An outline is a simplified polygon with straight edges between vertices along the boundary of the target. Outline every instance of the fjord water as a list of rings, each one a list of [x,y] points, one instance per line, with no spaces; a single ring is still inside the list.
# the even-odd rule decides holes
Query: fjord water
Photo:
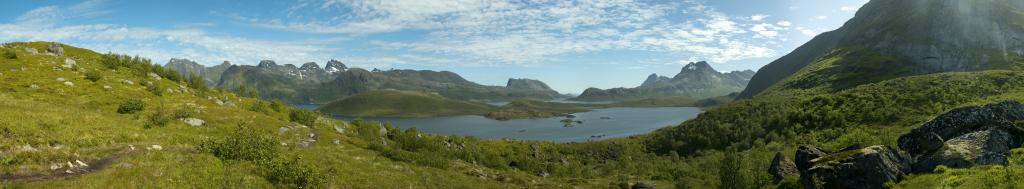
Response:
[[[345,116],[333,116],[337,119],[348,120],[357,119],[379,121],[391,124],[396,127],[406,129],[415,127],[419,131],[428,133],[473,136],[481,138],[498,139],[504,138],[526,140],[539,140],[557,142],[580,142],[624,137],[648,133],[663,127],[675,126],[682,122],[696,117],[702,110],[698,108],[688,107],[667,107],[665,108],[619,108],[597,109],[590,112],[576,113],[574,120],[583,122],[572,127],[565,127],[560,121],[566,117],[560,117],[537,119],[523,119],[504,121],[500,121],[474,115],[441,117],[417,118],[404,118],[370,117],[357,118]],[[303,108],[316,108],[311,105],[302,105]],[[603,117],[611,119],[601,119]]]

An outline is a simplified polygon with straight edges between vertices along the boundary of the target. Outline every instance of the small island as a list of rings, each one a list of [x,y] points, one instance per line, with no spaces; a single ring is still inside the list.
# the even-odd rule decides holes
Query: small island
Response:
[[[525,119],[532,118],[543,118],[564,116],[569,117],[572,113],[587,112],[592,109],[578,104],[566,103],[547,102],[534,100],[520,99],[509,103],[485,114],[484,115],[485,117],[498,120]]]

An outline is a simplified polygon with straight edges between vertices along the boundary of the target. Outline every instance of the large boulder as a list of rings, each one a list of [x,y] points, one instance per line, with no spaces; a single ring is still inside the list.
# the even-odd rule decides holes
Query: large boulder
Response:
[[[1010,148],[1020,146],[1024,140],[1024,130],[1013,125],[1014,121],[1024,120],[1024,104],[1012,101],[1005,101],[1000,103],[983,106],[973,106],[958,108],[943,114],[902,136],[898,140],[899,147],[907,151],[916,162],[913,167],[913,172],[929,172],[939,165],[944,165],[952,167],[965,167],[988,164],[1007,164],[1007,157]]]
[[[794,162],[787,158],[782,152],[778,152],[773,159],[768,170],[769,174],[773,176],[773,180],[776,184],[781,181],[786,177],[792,176],[796,176],[800,175]]]
[[[48,45],[47,52],[51,53],[58,56],[63,56],[64,54],[64,50],[61,44],[59,43],[53,42]]]
[[[813,165],[810,169],[806,170],[806,175],[801,176],[801,181],[805,184],[805,188],[862,188],[866,189],[885,188],[885,183],[892,181],[898,181],[902,175],[910,172],[912,159],[904,152],[889,147],[878,145],[855,150],[844,151],[838,152],[817,158],[811,161]]]

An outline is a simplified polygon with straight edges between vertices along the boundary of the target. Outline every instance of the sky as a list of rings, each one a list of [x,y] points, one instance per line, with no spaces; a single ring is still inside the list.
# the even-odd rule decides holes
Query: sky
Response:
[[[487,85],[504,85],[508,78],[528,78],[541,80],[562,93],[579,93],[590,87],[606,88],[639,86],[650,73],[672,77],[688,62],[707,61],[718,71],[755,70],[788,53],[817,34],[838,28],[868,0],[591,0],[581,1],[559,0],[304,0],[212,0],[130,1],[106,0],[72,1],[33,0],[7,2],[0,9],[0,42],[25,41],[56,41],[101,52],[112,52],[143,56],[162,64],[173,58],[187,58],[205,65],[215,65],[227,60],[235,64],[254,65],[265,59],[274,60],[280,64],[297,64],[316,62],[323,66],[327,60],[336,59],[351,67],[391,69],[446,70],[460,74],[468,80]]]

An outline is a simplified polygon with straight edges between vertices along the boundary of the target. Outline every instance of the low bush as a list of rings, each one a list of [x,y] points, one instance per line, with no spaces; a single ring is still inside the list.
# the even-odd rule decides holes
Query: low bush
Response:
[[[163,96],[163,91],[159,85],[160,84],[154,83],[147,85],[147,91],[148,91],[157,96]]]
[[[279,144],[277,140],[271,136],[257,133],[240,125],[235,131],[223,139],[209,140],[199,144],[202,151],[210,153],[219,158],[229,160],[267,161],[271,160],[277,157]]]
[[[324,176],[315,170],[309,165],[301,162],[301,157],[295,157],[297,158],[279,159],[262,164],[263,175],[266,179],[282,188],[322,188],[326,180]]]
[[[117,112],[121,114],[129,114],[141,111],[145,108],[145,103],[140,100],[134,99],[129,99],[119,105]]]
[[[85,79],[95,82],[100,80],[102,79],[102,75],[99,72],[95,71],[89,71],[85,73]]]
[[[314,126],[319,116],[321,114],[315,111],[297,109],[290,111],[289,117],[290,121],[298,123],[309,126]]]
[[[171,115],[165,112],[162,107],[156,110],[148,119],[145,125],[144,124],[144,128],[163,127],[167,125],[172,119]]]
[[[17,59],[18,57],[15,51],[13,50],[7,49],[9,50],[4,50],[3,57],[9,59]]]

